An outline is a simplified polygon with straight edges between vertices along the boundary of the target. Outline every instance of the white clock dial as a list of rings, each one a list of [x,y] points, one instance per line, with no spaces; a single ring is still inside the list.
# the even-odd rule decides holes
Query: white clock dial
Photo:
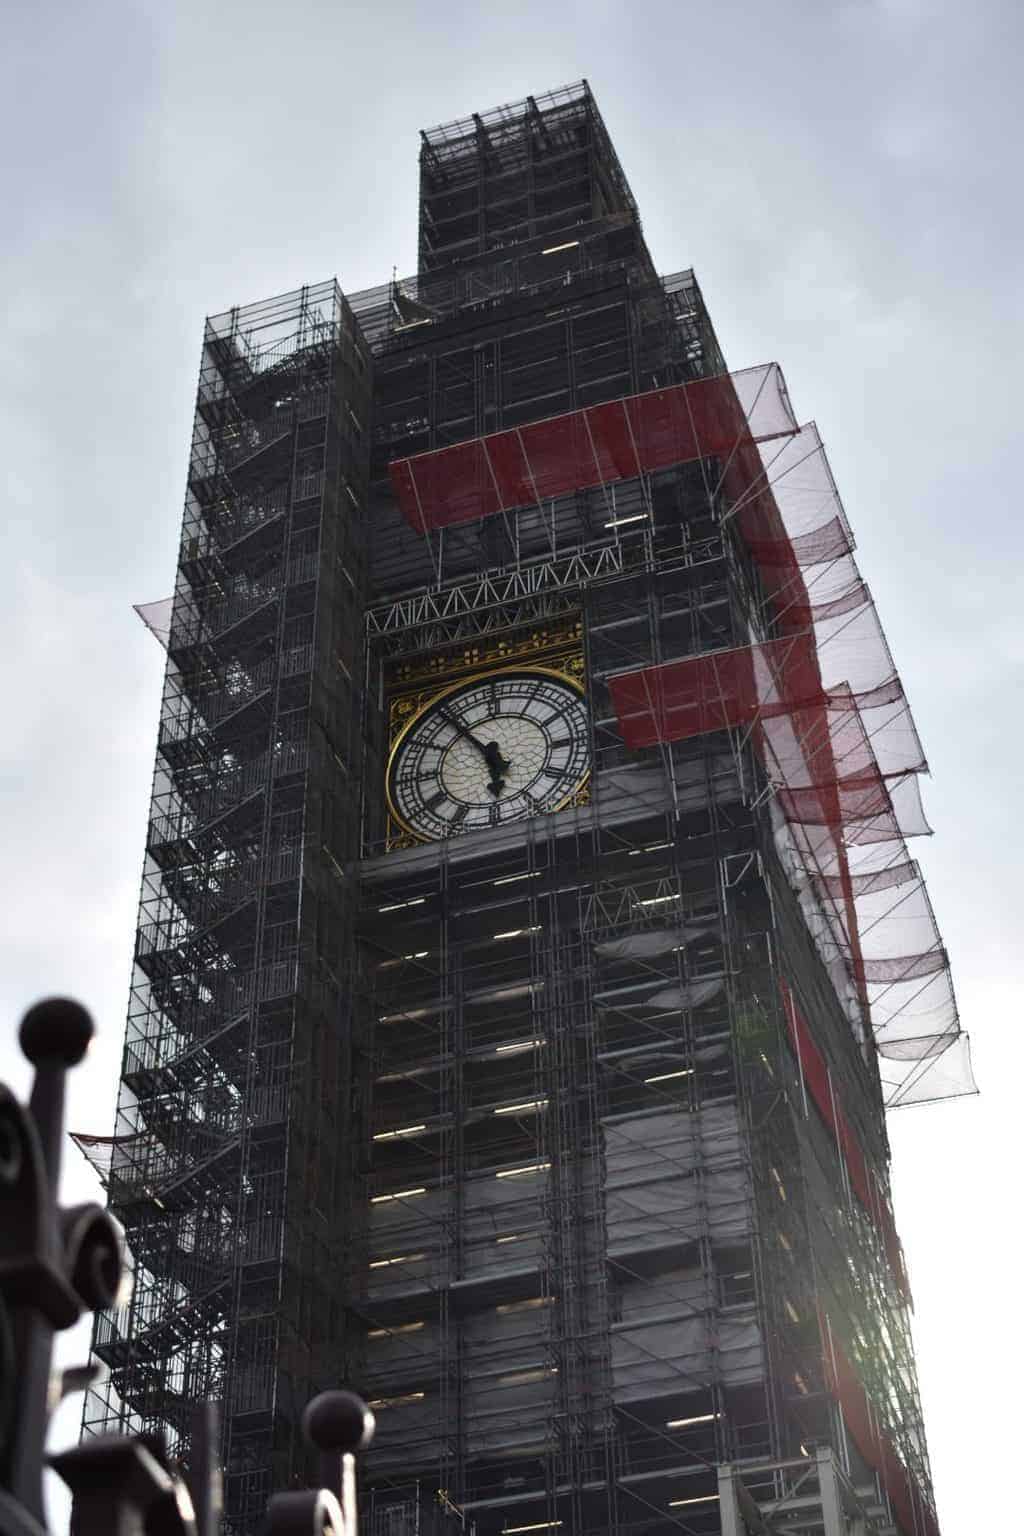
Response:
[[[446,689],[435,697],[405,726],[393,746],[388,771],[387,795],[391,812],[397,821],[420,839],[433,840],[560,809],[583,784],[589,769],[587,708],[580,688],[560,674],[539,667],[499,673]]]

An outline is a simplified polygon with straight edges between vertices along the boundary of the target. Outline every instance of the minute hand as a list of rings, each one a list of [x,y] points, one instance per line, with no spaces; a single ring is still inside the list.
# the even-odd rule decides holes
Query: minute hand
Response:
[[[481,741],[455,717],[444,710],[440,710],[441,718],[447,723],[460,735],[472,743],[485,759],[491,775],[489,786],[493,795],[499,794],[504,787],[504,775],[512,765],[504,758],[496,741],[491,741],[485,744]]]
[[[452,727],[455,731],[473,744],[482,755],[489,760],[489,755],[487,747],[455,717],[450,714],[445,710],[440,710],[440,714],[442,719]]]

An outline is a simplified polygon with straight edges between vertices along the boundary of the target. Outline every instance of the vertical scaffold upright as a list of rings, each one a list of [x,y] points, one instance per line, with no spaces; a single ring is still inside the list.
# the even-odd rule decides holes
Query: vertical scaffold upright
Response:
[[[227,1510],[233,1530],[250,1531],[270,1489],[303,1472],[296,1415],[312,1392],[343,1379],[371,1399],[380,1428],[365,1464],[373,1536],[447,1531],[628,1536],[791,1529],[937,1536],[908,1321],[909,1290],[889,1200],[885,1106],[971,1090],[945,953],[906,837],[925,828],[915,785],[925,761],[815,428],[798,425],[777,366],[728,375],[693,273],[656,276],[630,190],[585,81],[423,134],[418,275],[345,299],[331,282],[207,322],[117,1123],[113,1137],[80,1136],[126,1229],[136,1280],[132,1300],[99,1321],[94,1346],[111,1375],[88,1395],[84,1428],[162,1429],[186,1456],[190,1403],[205,1395],[224,1402]]]

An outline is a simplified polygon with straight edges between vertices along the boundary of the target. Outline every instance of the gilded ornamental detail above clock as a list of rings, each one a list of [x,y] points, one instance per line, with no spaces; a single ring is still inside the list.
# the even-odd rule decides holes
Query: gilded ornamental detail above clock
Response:
[[[582,656],[562,656],[542,666],[514,660],[393,701],[391,746],[386,787],[388,810],[396,835],[391,844],[437,840],[559,810],[582,799],[590,769],[588,710],[581,682]]]

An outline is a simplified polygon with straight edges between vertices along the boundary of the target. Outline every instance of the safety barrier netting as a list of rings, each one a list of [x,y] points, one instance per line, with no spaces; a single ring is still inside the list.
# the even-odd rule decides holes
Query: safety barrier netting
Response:
[[[420,534],[522,508],[552,497],[699,460],[715,469],[708,496],[724,503],[757,570],[763,602],[750,644],[613,675],[608,684],[624,741],[633,748],[664,744],[723,729],[738,729],[754,741],[767,768],[779,842],[796,883],[803,882],[809,918],[822,918],[852,983],[851,1010],[874,1035],[889,1105],[974,1092],[966,1037],[961,1035],[947,960],[918,868],[907,852],[905,838],[929,833],[917,783],[927,762],[868,588],[853,557],[853,536],[815,424],[798,427],[779,365],[770,364],[617,400],[401,460],[389,466],[393,487],[406,520]]]
[[[728,461],[749,440],[768,443],[796,429],[780,368],[768,363],[736,374],[702,379],[596,405],[392,462],[388,471],[405,520],[420,534],[524,507],[558,495],[612,483],[713,455]]]
[[[150,603],[133,605],[133,609],[145,625],[166,650],[169,642],[174,597],[168,597]]]
[[[788,984],[783,981],[780,985],[788,1034],[799,1068],[801,1081],[832,1137],[842,1162],[851,1189],[876,1230],[898,1288],[906,1299],[910,1300],[910,1291],[902,1247],[896,1228],[885,1178],[879,1175],[850,1122],[843,1105],[843,1085],[836,1080]]]
[[[854,989],[847,1001],[872,1031],[889,1106],[974,1092],[967,1040],[961,1033],[948,962],[918,866],[907,853],[906,838],[928,834],[917,780],[927,764],[874,604],[853,556],[853,539],[817,429],[811,423],[780,439],[757,441],[753,431],[738,439],[720,473],[719,487],[757,571],[763,598],[749,644],[621,673],[608,680],[623,740],[633,748],[678,741],[729,727],[755,744],[766,769],[779,846],[812,926],[825,922],[824,955],[841,959]]]
[[[878,1474],[902,1530],[912,1536],[939,1536],[939,1529],[934,1510],[923,1494],[915,1476],[908,1470],[883,1426],[883,1421],[862,1383],[856,1368],[845,1352],[823,1309],[818,1309],[825,1379],[829,1392],[841,1408],[847,1428],[865,1462]]]

